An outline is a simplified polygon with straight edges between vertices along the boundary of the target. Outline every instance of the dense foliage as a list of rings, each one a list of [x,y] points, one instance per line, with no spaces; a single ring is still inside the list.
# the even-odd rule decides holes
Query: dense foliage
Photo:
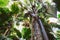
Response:
[[[43,23],[45,30],[46,30],[49,40],[55,40],[55,39],[60,40],[59,38],[60,38],[60,24],[59,23],[50,22],[50,20],[48,20],[50,17],[56,18],[58,21],[59,22],[60,19],[59,18],[60,18],[60,14],[58,15],[58,18],[54,17],[57,16],[54,13],[55,10],[51,11],[52,10],[51,8],[52,5],[49,2],[45,2],[43,6],[40,1],[36,1],[36,0],[23,0],[22,1],[20,0],[20,1],[16,1],[16,0],[15,1],[12,1],[13,3],[11,4],[10,8],[6,7],[7,4],[9,3],[9,0],[0,0],[0,40],[19,40],[19,39],[24,40],[25,38],[27,40],[29,39],[30,40],[30,39],[32,35],[31,35],[31,28],[32,26],[31,25],[32,25],[32,22],[31,21],[32,21],[32,17],[30,17],[30,11],[32,13],[36,11],[37,12],[37,16],[39,16],[40,19],[42,20],[42,23]],[[53,27],[58,28],[59,30],[56,31],[56,33],[54,32]],[[48,12],[45,6],[47,6],[48,7]],[[37,8],[34,10],[35,7]],[[5,2],[5,1],[7,1]],[[44,6],[44,5],[46,5]],[[21,22],[21,23],[20,22]],[[22,29],[21,29],[22,28]]]

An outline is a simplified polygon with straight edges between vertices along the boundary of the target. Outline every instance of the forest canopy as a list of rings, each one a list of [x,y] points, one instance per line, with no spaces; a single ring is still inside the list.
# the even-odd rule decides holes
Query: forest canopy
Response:
[[[44,40],[42,39],[47,40],[60,40],[60,7],[59,3],[60,1],[56,0],[49,0],[51,1],[47,0],[42,1],[40,0],[0,0],[0,40]]]

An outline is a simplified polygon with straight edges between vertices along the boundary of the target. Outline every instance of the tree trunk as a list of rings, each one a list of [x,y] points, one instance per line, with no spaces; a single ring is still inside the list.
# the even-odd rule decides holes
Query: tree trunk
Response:
[[[32,36],[31,40],[43,40],[41,32],[38,24],[36,20],[33,18],[32,21]]]

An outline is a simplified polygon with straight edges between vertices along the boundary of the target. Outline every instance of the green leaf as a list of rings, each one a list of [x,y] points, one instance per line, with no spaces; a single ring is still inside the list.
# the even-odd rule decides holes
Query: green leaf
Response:
[[[14,27],[14,31],[18,34],[16,35],[21,38],[21,34],[20,31],[15,28]]]
[[[4,7],[5,8],[0,7],[0,12],[6,14],[10,13],[10,10],[9,9]]]
[[[13,13],[18,13],[19,12],[19,8],[17,3],[14,2],[11,6],[11,9]]]
[[[0,0],[0,6],[2,7],[7,5],[9,1],[10,0]]]
[[[58,18],[60,18],[60,14],[58,14]]]
[[[31,35],[30,36],[31,32],[31,29],[29,28],[23,28],[22,30],[22,34],[23,38],[28,39],[29,39]]]

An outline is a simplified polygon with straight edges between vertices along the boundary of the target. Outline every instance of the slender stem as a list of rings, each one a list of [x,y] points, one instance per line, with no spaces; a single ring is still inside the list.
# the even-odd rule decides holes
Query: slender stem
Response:
[[[9,30],[9,28],[7,28],[4,34],[5,37],[6,35]]]

